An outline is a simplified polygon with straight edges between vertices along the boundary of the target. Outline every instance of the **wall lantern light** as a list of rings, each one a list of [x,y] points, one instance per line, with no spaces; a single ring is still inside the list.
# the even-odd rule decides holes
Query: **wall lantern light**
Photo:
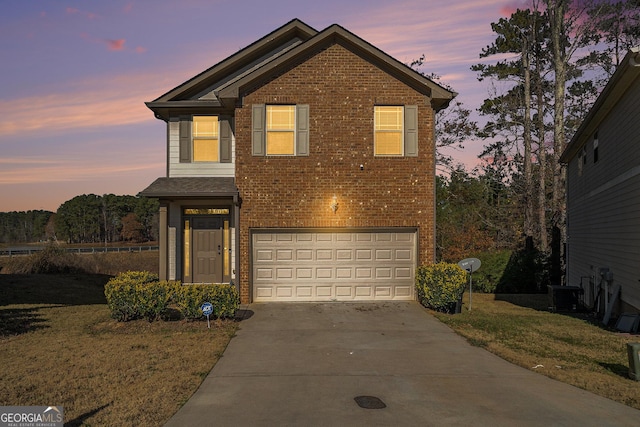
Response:
[[[338,209],[339,205],[337,200],[337,196],[334,195],[331,202],[330,207],[334,213],[335,214]]]

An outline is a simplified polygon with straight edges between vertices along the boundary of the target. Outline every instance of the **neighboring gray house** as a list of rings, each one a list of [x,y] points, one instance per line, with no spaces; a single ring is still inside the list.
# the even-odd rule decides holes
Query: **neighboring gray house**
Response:
[[[560,159],[568,165],[567,172],[567,285],[578,285],[583,282],[585,290],[585,303],[591,305],[598,294],[602,280],[601,269],[607,267],[611,274],[608,285],[601,288],[608,289],[607,299],[615,297],[611,293],[619,284],[620,294],[614,309],[615,313],[640,310],[640,48],[633,48],[626,56],[598,98]]]

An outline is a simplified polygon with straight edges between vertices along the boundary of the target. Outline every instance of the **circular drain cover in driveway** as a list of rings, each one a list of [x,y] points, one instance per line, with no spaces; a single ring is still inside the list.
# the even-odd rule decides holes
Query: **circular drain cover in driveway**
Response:
[[[367,409],[381,409],[386,408],[386,404],[380,399],[374,396],[358,396],[354,398],[354,399],[358,405],[362,408]]]

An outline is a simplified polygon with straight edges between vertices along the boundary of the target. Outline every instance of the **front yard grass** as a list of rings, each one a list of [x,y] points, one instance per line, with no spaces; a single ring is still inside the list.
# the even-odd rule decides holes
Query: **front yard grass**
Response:
[[[468,310],[468,295],[464,296],[462,314],[450,315],[435,312],[436,317],[448,325],[474,345],[482,347],[506,360],[539,373],[635,408],[640,409],[640,382],[628,378],[628,360],[626,344],[630,342],[640,342],[640,336],[621,333],[604,328],[589,317],[564,313],[552,313],[548,311],[548,297],[544,295],[509,295],[473,294],[471,311]]]
[[[167,321],[150,323],[144,320],[119,323],[111,318],[104,296],[104,285],[110,276],[102,275],[0,275],[0,393],[0,405],[59,405],[64,407],[65,425],[118,425],[157,426],[165,423],[195,391],[219,358],[237,329],[237,323],[231,320],[213,321],[209,330],[206,322]]]

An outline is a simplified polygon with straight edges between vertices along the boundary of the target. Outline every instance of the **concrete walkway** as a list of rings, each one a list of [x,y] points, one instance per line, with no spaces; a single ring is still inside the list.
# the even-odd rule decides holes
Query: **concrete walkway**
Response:
[[[471,346],[414,302],[404,303],[382,303],[361,303],[253,304],[247,307],[248,319],[242,321],[238,334],[231,341],[223,356],[194,395],[166,425],[171,426],[427,426],[640,426],[639,411],[515,366],[482,349]],[[367,409],[359,406],[354,399],[360,396],[376,397],[365,401],[373,407],[381,401],[386,407],[379,409]]]

